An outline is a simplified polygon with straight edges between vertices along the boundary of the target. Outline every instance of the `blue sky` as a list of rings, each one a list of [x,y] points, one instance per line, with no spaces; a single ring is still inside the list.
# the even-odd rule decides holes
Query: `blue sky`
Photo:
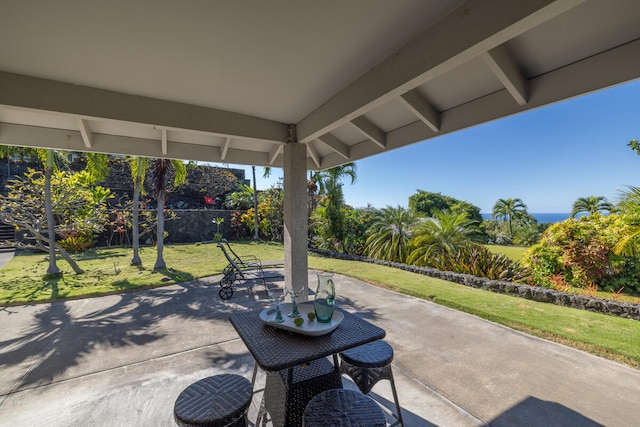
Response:
[[[343,187],[346,204],[356,207],[408,206],[408,199],[417,189],[444,194],[479,206],[482,213],[490,213],[498,198],[520,198],[526,203],[529,213],[549,213],[570,212],[573,203],[578,197],[603,196],[615,203],[620,191],[629,185],[640,186],[640,158],[626,145],[632,138],[640,139],[640,80],[553,105],[432,139],[357,161],[357,182],[351,186],[347,181]],[[269,179],[262,179],[263,167],[256,169],[258,189],[270,188],[283,173],[277,168]],[[247,167],[247,178],[251,178],[251,168]]]

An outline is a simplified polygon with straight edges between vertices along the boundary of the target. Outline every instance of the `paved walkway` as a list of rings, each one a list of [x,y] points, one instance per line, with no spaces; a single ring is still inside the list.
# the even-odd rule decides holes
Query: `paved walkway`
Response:
[[[270,304],[257,286],[254,293],[241,286],[227,303],[218,299],[216,277],[135,293],[57,303],[0,308],[0,426],[173,426],[172,406],[181,389],[200,378],[222,372],[236,372],[250,378],[254,361],[227,320],[230,312],[261,307]],[[406,426],[637,426],[640,419],[640,371],[567,347],[535,338],[457,311],[339,276],[342,283],[339,296],[340,306],[384,328],[396,354],[393,367]],[[373,388],[381,400],[390,405],[391,394],[386,381]],[[255,420],[257,398],[249,413]],[[354,386],[345,379],[346,388]],[[316,281],[310,273],[310,284]]]
[[[14,256],[14,251],[12,250],[10,251],[0,251],[0,269],[4,267]]]

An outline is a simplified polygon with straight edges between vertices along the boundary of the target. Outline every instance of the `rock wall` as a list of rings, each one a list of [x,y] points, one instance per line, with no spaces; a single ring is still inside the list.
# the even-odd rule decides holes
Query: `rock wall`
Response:
[[[507,294],[531,300],[591,311],[640,321],[640,304],[634,304],[609,300],[591,296],[574,294],[558,291],[552,289],[505,281],[500,281],[464,274],[442,271],[426,267],[422,267],[380,260],[348,254],[337,253],[314,248],[310,248],[311,251],[326,257],[367,262],[388,266],[472,287],[495,292]]]
[[[227,210],[178,209],[174,211],[178,218],[165,222],[165,229],[168,233],[168,237],[164,239],[166,243],[188,243],[209,241],[213,240],[218,226],[212,222],[213,219],[223,217],[224,221],[220,226],[220,230],[224,238],[232,239],[231,218],[233,211]]]

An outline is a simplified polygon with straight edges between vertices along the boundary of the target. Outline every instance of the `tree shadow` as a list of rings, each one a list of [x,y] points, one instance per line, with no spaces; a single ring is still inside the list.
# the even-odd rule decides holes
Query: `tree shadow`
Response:
[[[228,316],[237,307],[220,302],[210,283],[195,281],[182,285],[176,285],[143,291],[87,300],[62,301],[34,306],[36,312],[22,330],[3,333],[5,337],[11,333],[13,337],[0,339],[0,368],[29,366],[26,372],[17,373],[11,378],[6,377],[0,380],[0,388],[14,391],[31,386],[46,384],[58,380],[73,368],[80,374],[122,366],[132,361],[120,358],[118,349],[133,347],[143,348],[166,337],[167,333],[159,327],[160,322],[170,317],[186,319],[215,320],[227,322]],[[90,357],[94,353],[103,355],[108,359],[97,361]],[[150,356],[141,350],[140,359],[145,360]],[[187,350],[190,343],[185,343],[179,347]],[[11,314],[0,311],[0,316]]]
[[[190,281],[181,284],[98,298],[56,302],[29,306],[34,311],[28,322],[20,323],[21,331],[4,331],[0,340],[0,368],[8,373],[0,382],[0,393],[9,393],[70,378],[124,366],[174,353],[220,343],[215,334],[216,328],[231,328],[228,319],[230,314],[239,310],[256,309],[272,304],[259,279],[235,286],[234,296],[227,301],[219,299],[217,277]],[[220,363],[224,360],[230,370],[253,369],[253,361],[248,352],[230,353],[216,347],[211,353],[212,362]],[[374,307],[359,307],[353,300],[343,298],[339,300],[340,307],[369,319],[376,319],[378,315]],[[190,342],[188,336],[175,336],[204,326],[215,332],[197,342]],[[276,284],[283,280],[282,274],[275,271],[269,274],[267,285]],[[179,271],[167,271],[168,277],[183,277]],[[3,316],[9,316],[12,312],[0,311],[0,323]],[[174,329],[171,324],[174,318],[179,323]],[[194,321],[193,326],[181,324],[186,321]]]
[[[46,285],[45,286],[47,285],[51,287],[51,300],[55,300],[59,298],[59,283],[60,281],[64,281],[64,276],[61,274],[57,274],[55,275],[51,275],[51,277],[46,277],[45,280]]]

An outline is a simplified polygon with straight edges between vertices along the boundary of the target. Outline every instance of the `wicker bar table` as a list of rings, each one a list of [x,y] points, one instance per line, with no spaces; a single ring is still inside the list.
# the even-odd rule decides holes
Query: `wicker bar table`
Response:
[[[263,323],[259,316],[260,310],[236,312],[230,315],[230,321],[254,358],[258,366],[268,373],[263,400],[274,426],[301,426],[304,409],[309,400],[324,390],[341,387],[340,371],[337,362],[337,353],[386,337],[385,331],[363,319],[343,310],[344,318],[338,327],[328,334],[319,336],[309,336],[279,329]],[[333,364],[325,358],[330,356],[333,360]]]

